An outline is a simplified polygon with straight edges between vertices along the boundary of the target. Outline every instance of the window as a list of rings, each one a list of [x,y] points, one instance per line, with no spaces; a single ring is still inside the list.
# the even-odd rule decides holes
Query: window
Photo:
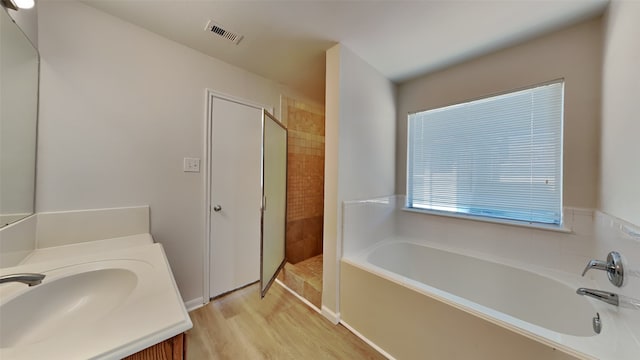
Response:
[[[562,211],[562,135],[564,82],[560,81],[523,90],[450,106],[409,114],[408,122],[407,207],[469,215],[547,224],[560,224]]]

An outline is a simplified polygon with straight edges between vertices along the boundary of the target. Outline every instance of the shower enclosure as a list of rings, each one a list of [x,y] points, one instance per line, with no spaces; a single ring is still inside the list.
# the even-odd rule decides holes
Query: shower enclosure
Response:
[[[286,252],[287,263],[279,279],[288,287],[306,299],[316,307],[321,308],[322,277],[323,223],[324,201],[324,147],[325,123],[324,108],[282,96],[281,103],[281,116],[288,129],[288,164],[287,187]]]

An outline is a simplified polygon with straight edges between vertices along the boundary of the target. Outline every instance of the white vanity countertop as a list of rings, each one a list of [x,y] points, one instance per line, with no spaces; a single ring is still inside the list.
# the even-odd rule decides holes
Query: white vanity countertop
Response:
[[[5,305],[18,296],[24,295],[29,291],[44,290],[48,282],[53,290],[65,283],[64,278],[80,274],[97,274],[126,273],[130,285],[120,298],[101,314],[96,314],[94,319],[84,313],[74,314],[76,307],[80,309],[88,302],[99,310],[90,314],[100,313],[101,297],[93,296],[90,291],[69,306],[67,301],[53,314],[45,313],[35,320],[27,318],[24,333],[10,344],[0,349],[0,360],[21,359],[119,359],[175,336],[191,328],[192,324],[176,285],[161,244],[154,244],[149,233],[125,237],[36,250],[18,266],[0,269],[0,275],[24,272],[44,273],[46,277],[40,285],[30,287],[17,283],[9,283],[0,285],[0,305]],[[106,294],[121,291],[119,278],[114,281],[105,281],[103,285],[95,285],[90,281],[88,287]],[[120,289],[103,288],[99,286],[114,286]],[[66,281],[67,286],[74,287],[73,282]],[[50,306],[45,298],[44,306]]]

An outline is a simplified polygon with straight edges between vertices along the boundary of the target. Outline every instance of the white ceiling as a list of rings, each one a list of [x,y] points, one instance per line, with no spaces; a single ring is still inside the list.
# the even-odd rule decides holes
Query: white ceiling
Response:
[[[209,55],[263,76],[288,85],[319,101],[324,100],[325,51],[336,43],[342,43],[394,82],[400,82],[489,52],[600,14],[609,0],[545,0],[389,1],[321,1],[315,0],[279,1],[267,0],[253,1],[167,0],[83,0],[83,2],[170,39]],[[245,36],[238,47],[203,30],[209,19]]]

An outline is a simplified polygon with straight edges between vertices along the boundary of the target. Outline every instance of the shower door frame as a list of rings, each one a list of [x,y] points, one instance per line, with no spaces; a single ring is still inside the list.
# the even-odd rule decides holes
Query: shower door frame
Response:
[[[260,292],[261,298],[264,298],[272,284],[276,279],[279,273],[284,267],[287,261],[286,254],[286,230],[287,208],[288,174],[288,129],[283,123],[265,109],[264,108],[262,118],[263,130],[262,153],[262,181],[263,179],[262,190],[261,227],[260,258]],[[267,122],[270,121],[284,131],[284,181],[283,206],[282,241],[282,259],[274,272],[265,285],[265,213],[267,210],[267,203],[266,167],[267,157],[266,152]]]

